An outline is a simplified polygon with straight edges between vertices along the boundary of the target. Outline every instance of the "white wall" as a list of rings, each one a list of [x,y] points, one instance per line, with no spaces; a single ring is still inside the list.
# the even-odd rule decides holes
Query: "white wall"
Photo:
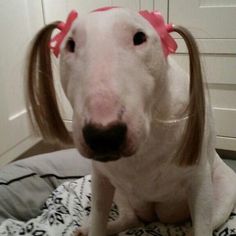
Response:
[[[24,87],[24,70],[26,54],[30,41],[35,33],[43,24],[42,10],[40,1],[20,0],[21,1],[9,0],[0,0],[0,29],[1,33],[0,54],[0,136],[0,164],[8,162],[23,152],[35,143],[38,139],[33,137],[28,124],[26,111],[25,107],[23,87]]]

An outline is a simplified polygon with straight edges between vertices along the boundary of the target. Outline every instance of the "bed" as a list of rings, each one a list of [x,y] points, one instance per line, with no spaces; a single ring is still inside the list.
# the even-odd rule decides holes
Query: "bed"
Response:
[[[62,235],[73,235],[74,230],[82,225],[87,223],[91,208],[91,175],[91,165],[90,161],[81,157],[75,149],[69,149],[56,152],[36,156],[12,163],[0,169],[0,235],[10,236],[21,235],[47,236]],[[121,236],[129,235],[138,236],[147,236],[151,235],[162,236],[184,236],[191,227],[191,222],[187,222],[182,225],[168,225],[157,222],[142,227],[128,230],[119,234]],[[214,236],[236,236],[236,210],[234,210],[225,224],[214,232]],[[110,213],[109,220],[114,220],[118,217],[119,213],[117,206],[113,203]]]

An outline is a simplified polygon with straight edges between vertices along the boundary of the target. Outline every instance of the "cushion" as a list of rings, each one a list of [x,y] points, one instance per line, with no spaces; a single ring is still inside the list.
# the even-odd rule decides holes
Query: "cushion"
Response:
[[[43,204],[54,189],[64,182],[73,179],[77,179],[87,174],[91,173],[91,164],[89,160],[82,157],[75,148],[56,152],[40,155],[14,162],[0,169],[0,223],[4,220],[8,218],[26,221],[33,217],[35,217],[40,214]]]
[[[4,221],[0,227],[0,235],[11,236],[26,235],[24,236],[37,235],[47,236],[64,235],[74,235],[73,232],[79,227],[87,224],[89,220],[88,216],[89,216],[91,209],[91,176],[87,176],[73,181],[66,182],[59,186],[50,196],[45,203],[41,215],[26,222],[17,221],[12,219]],[[187,236],[191,228],[191,222],[186,222],[182,224],[163,224],[159,222],[154,222],[150,224],[147,224],[142,227],[127,230],[119,234],[119,236],[176,236]],[[227,222],[224,223],[221,227],[214,231],[214,236],[236,236],[236,208],[231,214]],[[119,216],[119,208],[113,203],[109,216],[109,221],[114,221]]]

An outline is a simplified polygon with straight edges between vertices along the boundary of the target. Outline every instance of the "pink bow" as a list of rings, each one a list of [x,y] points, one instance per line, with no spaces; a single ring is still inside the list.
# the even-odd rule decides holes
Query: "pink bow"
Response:
[[[144,10],[146,11],[140,11],[139,14],[145,18],[154,28],[160,37],[162,45],[163,50],[166,57],[171,53],[175,53],[177,46],[176,42],[172,36],[169,33],[173,31],[173,27],[171,23],[166,25],[162,16],[160,12],[155,11],[151,12]],[[66,23],[60,22],[57,27],[61,32],[54,36],[51,40],[49,44],[49,46],[52,50],[55,56],[58,57],[58,56],[60,52],[60,48],[61,44],[69,30],[70,30],[72,24],[75,19],[77,18],[78,14],[76,11],[71,11],[67,18]],[[102,11],[106,11],[117,7],[102,7],[104,8],[100,8],[93,11],[92,12]]]
[[[60,52],[60,47],[62,42],[70,29],[73,22],[77,17],[78,15],[79,14],[75,11],[71,11],[69,14],[65,23],[64,22],[60,22],[57,27],[57,28],[62,31],[60,32],[56,35],[50,40],[49,46],[53,52],[57,58]]]
[[[144,10],[146,11],[140,11],[139,14],[145,18],[154,28],[160,37],[162,43],[162,47],[165,55],[166,57],[171,53],[175,53],[177,46],[176,42],[172,36],[169,33],[173,31],[173,25],[171,24],[165,24],[163,17],[160,12],[155,11],[151,12]]]

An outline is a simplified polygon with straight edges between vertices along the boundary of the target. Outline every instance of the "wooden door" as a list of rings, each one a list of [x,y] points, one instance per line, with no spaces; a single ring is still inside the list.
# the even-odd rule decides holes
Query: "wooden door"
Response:
[[[198,42],[202,56],[202,60],[204,69],[204,73],[210,90],[211,99],[214,110],[214,114],[217,131],[217,147],[223,149],[236,150],[236,68],[236,26],[235,22],[236,18],[236,0],[177,0],[169,0],[169,21],[173,23],[185,26],[191,30]],[[181,39],[176,35],[179,47],[178,53],[175,57],[181,66],[187,70],[188,61],[187,63],[186,49]]]

